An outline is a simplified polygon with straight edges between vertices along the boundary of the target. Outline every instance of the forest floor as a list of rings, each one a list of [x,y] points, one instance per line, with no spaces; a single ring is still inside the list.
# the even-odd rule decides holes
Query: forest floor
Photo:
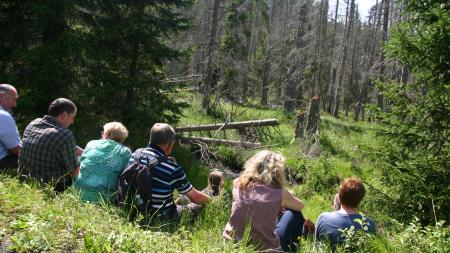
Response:
[[[222,240],[222,232],[230,213],[231,205],[230,200],[225,197],[217,198],[194,219],[184,216],[178,228],[173,232],[160,227],[142,228],[137,223],[128,222],[122,210],[106,205],[81,204],[76,192],[72,189],[61,194],[55,194],[49,188],[41,189],[33,182],[20,182],[14,176],[0,174],[0,253],[7,252],[253,252],[254,248],[245,240],[239,243]],[[189,107],[185,108],[177,126],[196,125],[220,122],[275,118],[280,122],[279,128],[266,129],[267,138],[261,140],[263,145],[282,153],[286,158],[287,170],[291,181],[298,182],[290,185],[290,189],[305,202],[304,215],[315,222],[321,212],[331,210],[332,198],[341,179],[351,176],[362,178],[368,187],[361,209],[368,216],[374,218],[378,226],[377,236],[353,236],[346,249],[353,252],[450,252],[450,231],[439,226],[422,228],[417,222],[404,225],[392,220],[385,214],[378,210],[376,196],[386,191],[379,180],[382,169],[376,167],[371,156],[384,142],[377,135],[378,124],[363,122],[354,122],[349,118],[343,117],[337,119],[327,115],[321,115],[320,133],[321,153],[320,158],[310,159],[302,156],[294,136],[295,117],[279,110],[223,103],[214,117],[204,115],[200,109],[199,100],[196,94],[188,92],[181,92],[178,98],[189,103]],[[174,153],[179,163],[186,168],[188,176],[195,186],[200,189],[205,186],[209,167],[196,159],[190,146],[178,146]],[[219,166],[238,167],[250,156],[260,149],[245,150],[221,146],[212,148],[210,151]],[[311,238],[302,241],[298,252],[314,252],[314,244]],[[239,138],[238,134],[230,131],[225,134],[227,138]],[[225,137],[223,133],[215,132],[216,137]],[[231,186],[228,180],[225,188],[228,192]]]

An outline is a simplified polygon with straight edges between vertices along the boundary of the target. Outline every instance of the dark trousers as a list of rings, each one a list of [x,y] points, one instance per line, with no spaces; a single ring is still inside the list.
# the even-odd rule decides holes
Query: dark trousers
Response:
[[[17,169],[18,165],[18,156],[16,155],[9,155],[0,160],[0,171],[2,171],[8,169]]]
[[[280,243],[283,251],[295,251],[296,247],[294,243],[298,243],[298,238],[302,235],[303,231],[304,219],[303,214],[299,211],[286,210],[278,219],[275,231],[278,235],[280,239]]]

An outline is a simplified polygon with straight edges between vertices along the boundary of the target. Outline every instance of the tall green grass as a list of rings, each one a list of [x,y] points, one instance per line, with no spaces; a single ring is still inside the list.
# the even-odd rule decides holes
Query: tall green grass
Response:
[[[142,228],[138,224],[127,221],[126,216],[121,210],[111,206],[86,204],[80,203],[77,193],[74,189],[61,194],[55,194],[48,188],[41,189],[34,182],[21,182],[13,177],[0,174],[0,252],[4,249],[15,252],[254,252],[254,247],[247,241],[236,243],[222,239],[222,232],[230,214],[231,202],[229,198],[217,198],[194,219],[185,215],[176,231],[169,232],[158,227]],[[378,235],[374,237],[361,236],[355,239],[359,246],[355,252],[450,252],[450,233],[448,228],[441,224],[434,227],[421,227],[417,221],[410,224],[399,224],[385,216],[379,209],[376,197],[385,190],[378,180],[378,176],[382,169],[376,168],[369,158],[382,144],[382,140],[376,136],[377,124],[365,122],[354,122],[348,118],[336,119],[327,115],[321,115],[320,135],[321,147],[321,157],[314,159],[308,159],[300,155],[298,143],[294,140],[294,115],[286,114],[277,109],[256,108],[242,105],[221,104],[219,117],[215,118],[205,115],[200,109],[198,96],[193,93],[181,91],[180,99],[190,102],[191,106],[184,110],[179,126],[204,124],[222,122],[227,119],[235,121],[270,118],[277,118],[280,122],[278,129],[271,129],[271,138],[263,140],[263,145],[273,150],[280,152],[286,157],[289,175],[295,174],[298,184],[291,185],[290,189],[305,202],[304,215],[314,221],[322,212],[331,210],[332,199],[340,179],[351,176],[358,176],[368,183],[366,197],[361,208],[364,213],[370,217],[374,217],[379,228]],[[208,169],[197,160],[188,146],[177,146],[173,155],[186,170],[189,179],[199,189],[205,187]],[[234,166],[242,166],[244,160],[260,149],[238,150],[228,147],[217,147],[216,152],[224,157],[224,163]],[[298,252],[315,252],[313,240],[309,239],[301,242]],[[229,132],[227,138],[239,138],[238,134]],[[225,189],[231,191],[231,183],[227,180]],[[224,136],[222,132],[217,136]]]

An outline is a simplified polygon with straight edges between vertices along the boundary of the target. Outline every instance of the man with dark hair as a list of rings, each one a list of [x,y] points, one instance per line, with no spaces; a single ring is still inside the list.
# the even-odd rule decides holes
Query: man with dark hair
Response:
[[[48,114],[42,118],[38,118],[32,121],[26,128],[23,135],[23,145],[19,159],[19,171],[25,176],[29,176],[38,179],[42,184],[49,183],[55,183],[55,191],[63,191],[72,183],[72,175],[77,172],[78,166],[77,155],[80,156],[83,150],[76,146],[75,139],[72,133],[68,128],[74,121],[77,112],[77,108],[73,102],[65,98],[58,98],[51,103],[48,110]]]
[[[18,96],[16,89],[12,85],[6,84],[0,84],[0,170],[4,169],[17,168],[18,164],[18,155],[20,151],[21,147],[21,142],[18,130],[14,119],[11,114],[12,108],[16,107]]]
[[[194,188],[188,180],[183,168],[172,159],[167,158],[171,153],[175,144],[175,131],[170,125],[163,123],[155,123],[151,129],[150,134],[150,143],[147,148],[142,149],[139,159],[142,162],[149,161],[149,159],[140,159],[144,156],[162,159],[162,161],[153,167],[151,175],[152,177],[152,209],[160,221],[177,221],[182,208],[174,203],[173,196],[173,191],[176,189],[180,194],[184,194],[194,203],[202,205],[210,201],[210,197]],[[130,163],[133,162],[137,152],[131,158]]]
[[[374,233],[376,229],[375,224],[371,219],[363,216],[356,211],[365,194],[365,189],[363,183],[358,179],[350,177],[341,182],[338,195],[338,201],[340,204],[340,209],[332,212],[325,212],[320,215],[317,221],[316,232],[316,242],[324,241],[328,240],[331,244],[333,252],[335,250],[335,246],[342,243],[345,239],[342,235],[342,230],[354,227],[355,230],[359,230],[364,229],[365,232]],[[361,223],[357,221],[362,221],[362,225]]]

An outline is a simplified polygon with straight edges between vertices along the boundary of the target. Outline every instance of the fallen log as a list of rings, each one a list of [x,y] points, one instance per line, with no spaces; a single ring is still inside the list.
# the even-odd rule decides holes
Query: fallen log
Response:
[[[221,123],[217,124],[213,124],[194,126],[179,127],[175,128],[176,133],[184,132],[203,131],[214,130],[237,129],[243,129],[249,127],[272,126],[276,126],[279,124],[277,119],[267,119],[263,120],[256,120],[239,122]]]
[[[253,148],[261,146],[261,143],[257,142],[240,141],[232,140],[218,139],[203,137],[198,137],[190,136],[191,137],[182,136],[178,137],[182,140],[197,141],[206,143],[221,144],[240,146],[241,146],[245,148]]]

